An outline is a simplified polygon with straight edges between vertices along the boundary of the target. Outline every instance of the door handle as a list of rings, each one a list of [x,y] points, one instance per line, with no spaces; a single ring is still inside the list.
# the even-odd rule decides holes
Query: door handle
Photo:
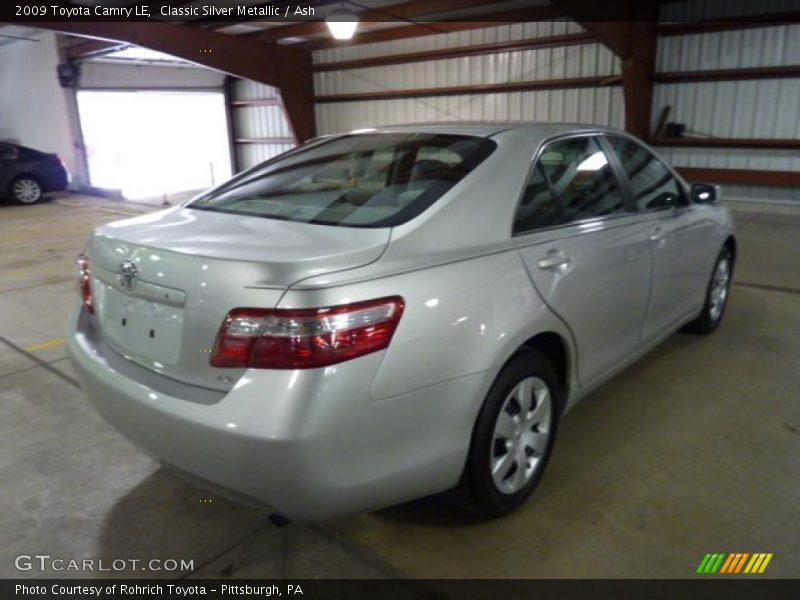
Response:
[[[668,235],[667,231],[660,227],[656,227],[652,233],[649,238],[651,242],[659,242],[665,239]]]
[[[556,251],[551,251],[543,258],[538,261],[538,267],[543,270],[558,270],[571,262],[571,259],[562,252]]]

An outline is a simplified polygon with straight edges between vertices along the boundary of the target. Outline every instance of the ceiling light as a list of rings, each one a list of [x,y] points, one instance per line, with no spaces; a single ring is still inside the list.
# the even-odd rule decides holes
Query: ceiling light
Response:
[[[330,13],[326,18],[326,23],[333,37],[339,40],[347,40],[352,38],[357,28],[359,20],[356,14],[344,8],[337,8]]]

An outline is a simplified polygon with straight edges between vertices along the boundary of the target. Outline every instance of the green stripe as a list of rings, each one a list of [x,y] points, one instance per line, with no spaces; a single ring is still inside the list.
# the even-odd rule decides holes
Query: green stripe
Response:
[[[710,571],[710,573],[716,573],[722,564],[726,556],[726,554],[724,553],[720,553],[718,558],[716,562],[713,566]]]
[[[697,569],[696,573],[703,573],[705,568],[711,557],[711,553],[707,554],[706,554],[702,561]]]
[[[710,573],[713,566],[716,562],[719,556],[719,553],[715,553],[710,556],[711,557],[704,570],[704,573]]]

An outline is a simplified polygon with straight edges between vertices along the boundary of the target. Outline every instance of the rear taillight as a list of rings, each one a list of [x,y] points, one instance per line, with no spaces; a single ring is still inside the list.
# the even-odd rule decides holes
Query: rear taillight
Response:
[[[304,369],[328,366],[384,349],[389,345],[404,309],[404,300],[396,296],[332,307],[309,309],[273,309],[237,308],[228,313],[220,329],[212,352],[211,365],[215,367],[238,367],[284,369]]]
[[[77,283],[78,291],[81,297],[83,304],[90,314],[94,314],[94,303],[91,286],[91,279],[90,262],[88,256],[82,253],[77,259],[78,269],[78,278]]]

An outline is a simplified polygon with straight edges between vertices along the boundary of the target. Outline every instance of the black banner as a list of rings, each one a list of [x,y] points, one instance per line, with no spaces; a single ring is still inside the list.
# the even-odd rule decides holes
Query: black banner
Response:
[[[191,21],[195,23],[262,21],[285,22],[324,21],[329,12],[341,4],[336,2],[274,0],[265,3],[248,0],[199,0],[189,3],[176,0],[172,2],[101,0],[90,2],[78,2],[74,0],[14,0],[0,3],[0,21],[12,23],[61,22],[92,22]],[[643,0],[632,2],[600,2],[584,0],[570,2],[568,17],[564,10],[552,4],[544,4],[539,0],[519,0],[512,3],[488,2],[482,7],[476,7],[475,2],[465,2],[464,8],[449,4],[447,11],[440,14],[409,15],[395,7],[402,4],[401,0],[389,4],[374,0],[361,0],[351,6],[361,22],[443,22],[447,21],[502,22],[520,22],[570,18],[585,21],[652,21],[658,18],[657,4]],[[749,19],[755,21],[800,22],[800,14],[781,12],[773,15],[760,15]],[[737,15],[736,20],[748,19],[747,15]],[[702,15],[702,11],[689,11],[685,13]],[[446,13],[457,15],[451,19]],[[690,18],[678,19],[686,21],[694,20]]]
[[[355,580],[189,580],[174,581],[154,580],[82,580],[78,579],[0,580],[0,598],[7,600],[15,599],[62,600],[70,599],[131,600],[246,600],[272,598],[370,600],[452,599],[483,600],[534,598],[538,600],[626,600],[656,600],[665,599],[696,600],[752,600],[757,597],[773,600],[795,600],[800,597],[800,580],[743,579],[723,578],[672,580]]]

